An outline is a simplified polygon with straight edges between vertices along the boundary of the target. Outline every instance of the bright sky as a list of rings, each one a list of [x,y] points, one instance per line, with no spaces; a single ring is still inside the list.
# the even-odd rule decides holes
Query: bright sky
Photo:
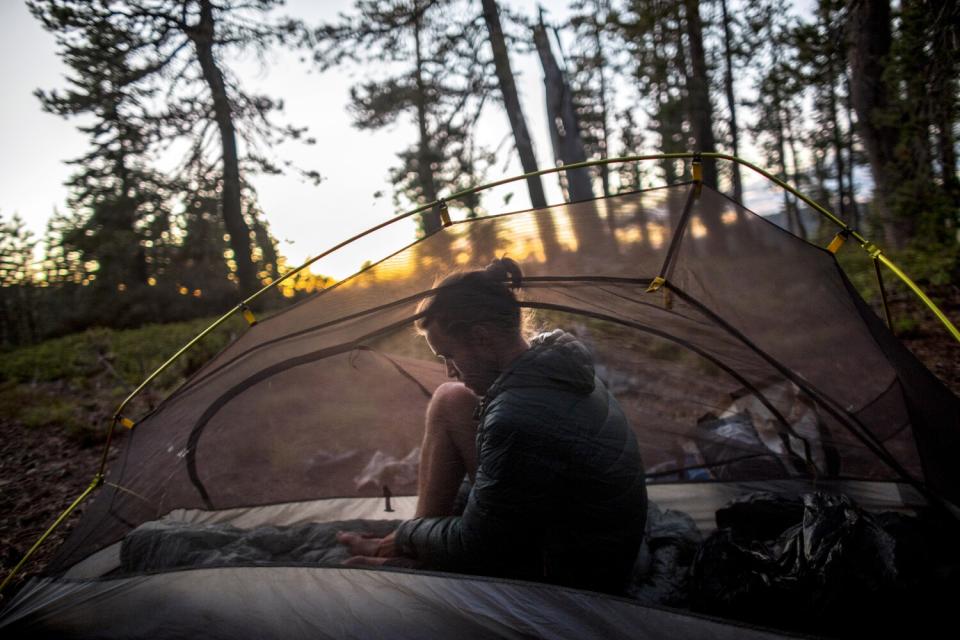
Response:
[[[397,163],[395,153],[413,141],[416,132],[409,121],[376,132],[354,130],[346,110],[349,87],[363,76],[363,69],[345,68],[320,74],[310,65],[299,62],[300,52],[276,52],[264,67],[250,60],[231,64],[248,89],[285,100],[285,120],[296,125],[307,125],[319,144],[312,147],[290,142],[278,150],[278,156],[319,171],[325,180],[317,187],[294,176],[255,176],[252,180],[260,196],[260,203],[283,252],[295,265],[354,234],[394,215],[387,176],[389,167]],[[88,149],[87,137],[75,129],[80,121],[68,121],[42,111],[32,91],[65,87],[66,68],[58,59],[53,35],[45,32],[20,1],[0,1],[0,75],[4,87],[0,116],[0,211],[7,217],[18,212],[39,237],[54,209],[66,207],[67,190],[63,185],[74,169],[64,162],[77,157]],[[540,168],[554,164],[545,121],[542,75],[536,55],[511,56]],[[315,272],[341,277],[355,271],[365,259],[379,259],[414,239],[414,223],[406,221],[393,225],[362,246],[324,260],[314,267]],[[334,18],[338,11],[349,11],[353,0],[291,0],[282,12],[314,24]],[[479,142],[494,149],[510,132],[507,116],[491,103],[479,125]],[[485,205],[491,213],[501,212],[504,193],[512,190],[511,210],[529,207],[529,199],[523,183],[487,196]],[[566,0],[512,0],[509,6],[533,16],[539,3],[549,7],[548,18],[559,21],[566,15]],[[491,180],[522,173],[515,157],[509,164],[501,162]],[[549,202],[562,201],[555,177],[543,178]],[[373,195],[379,191],[386,195],[378,199]]]

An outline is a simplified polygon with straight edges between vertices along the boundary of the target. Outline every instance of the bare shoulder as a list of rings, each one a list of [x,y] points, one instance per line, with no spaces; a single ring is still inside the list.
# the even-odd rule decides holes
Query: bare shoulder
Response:
[[[439,402],[450,405],[459,406],[475,406],[479,401],[478,397],[461,382],[447,382],[442,384],[434,391],[432,400],[434,403]]]

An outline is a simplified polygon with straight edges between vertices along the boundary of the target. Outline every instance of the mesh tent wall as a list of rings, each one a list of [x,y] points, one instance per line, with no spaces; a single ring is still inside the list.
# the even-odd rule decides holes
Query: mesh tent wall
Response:
[[[960,473],[951,462],[960,451],[960,402],[899,343],[854,290],[831,252],[801,240],[696,180],[602,199],[452,223],[328,289],[252,326],[133,428],[93,501],[43,579],[25,588],[3,613],[2,628],[84,635],[99,607],[127,610],[107,635],[146,635],[198,623],[205,607],[238,612],[229,629],[278,630],[247,612],[272,601],[277,624],[306,615],[300,633],[336,615],[339,599],[318,592],[363,593],[386,605],[377,613],[354,611],[339,622],[357,630],[377,616],[394,621],[413,599],[438,631],[465,624],[479,635],[549,634],[531,611],[566,608],[559,634],[568,636],[604,610],[613,636],[646,628],[646,638],[673,634],[688,624],[690,633],[732,635],[768,632],[698,616],[555,587],[439,574],[294,567],[234,567],[133,575],[118,573],[121,540],[138,525],[160,520],[231,523],[239,527],[364,518],[393,519],[412,515],[416,489],[416,457],[426,405],[445,373],[412,329],[419,302],[435,293],[436,278],[456,269],[482,268],[495,256],[507,254],[522,263],[525,279],[520,293],[531,329],[562,328],[578,336],[594,353],[600,375],[622,405],[639,439],[652,501],[689,513],[704,531],[713,528],[713,511],[740,492],[760,489],[793,495],[812,490],[843,491],[869,509],[906,509],[933,499],[960,502]],[[755,438],[723,438],[717,428],[748,416]],[[165,614],[143,614],[172,599],[192,603]],[[472,613],[465,602],[484,603]]]

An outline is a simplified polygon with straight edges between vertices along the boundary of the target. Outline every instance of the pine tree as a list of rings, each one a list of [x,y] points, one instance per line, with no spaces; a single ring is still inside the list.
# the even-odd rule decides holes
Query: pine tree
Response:
[[[464,176],[470,184],[481,172],[486,153],[474,147],[473,129],[490,88],[479,52],[483,39],[478,16],[457,3],[414,0],[410,2],[372,1],[357,2],[352,15],[341,15],[339,22],[320,26],[314,32],[312,43],[316,62],[324,69],[347,62],[375,65],[388,62],[392,73],[368,79],[352,87],[350,108],[356,127],[363,129],[380,129],[408,116],[416,128],[416,142],[398,154],[401,164],[390,171],[397,205],[403,207],[403,201],[418,205],[436,201],[444,188],[455,192]],[[422,215],[422,231],[429,235],[440,228],[439,211],[431,210]],[[461,29],[450,29],[451,21],[459,25]]]
[[[572,92],[565,73],[556,60],[546,26],[541,12],[540,20],[533,28],[533,39],[543,67],[547,117],[556,165],[567,165],[585,162],[586,156],[578,116],[574,105]],[[568,201],[579,201],[593,199],[593,193],[589,172],[585,169],[565,170],[562,185],[565,189]]]
[[[633,71],[641,99],[647,104],[650,127],[660,138],[661,153],[674,153],[690,150],[713,151],[715,147],[713,128],[713,110],[710,95],[710,82],[698,2],[694,0],[669,0],[665,1],[629,0],[622,11],[611,17],[633,59]],[[666,182],[674,182],[679,176],[677,164],[671,161],[663,161],[661,166]],[[717,186],[716,167],[711,161],[704,164],[704,182],[713,188]]]
[[[795,188],[803,189],[798,157],[796,123],[802,120],[802,96],[804,85],[796,72],[798,65],[796,48],[793,44],[790,18],[774,3],[757,3],[756,11],[750,20],[755,54],[767,64],[757,66],[755,82],[756,99],[750,103],[754,110],[755,120],[749,128],[760,147],[767,165],[775,169],[774,173],[782,181],[792,183]],[[784,189],[783,196],[784,208],[788,229],[806,239],[807,231],[795,198]]]
[[[689,51],[690,70],[687,79],[687,98],[686,102],[692,137],[693,149],[703,152],[714,152],[716,147],[713,126],[713,108],[710,93],[711,82],[707,64],[699,0],[684,0],[684,13],[683,18]],[[718,188],[717,168],[714,162],[708,161],[703,163],[703,183],[714,189]]]
[[[836,210],[842,219],[848,221],[855,227],[860,226],[852,178],[852,166],[855,160],[850,139],[853,133],[848,123],[843,122],[847,77],[841,2],[837,0],[821,0],[818,5],[815,22],[799,25],[794,28],[792,36],[802,81],[812,94],[811,128],[809,132],[809,145],[822,163],[816,169],[822,192],[829,195],[826,185],[827,158],[832,155],[832,178],[836,187]],[[823,198],[827,204],[831,198]]]
[[[888,0],[869,1],[853,0],[846,7],[846,25],[851,82],[851,101],[856,112],[858,131],[868,158],[875,185],[872,207],[883,229],[886,245],[902,248],[914,240],[938,243],[952,243],[958,219],[955,202],[956,176],[956,159],[953,141],[957,102],[955,78],[958,67],[958,48],[955,23],[949,20],[958,17],[958,9],[950,3],[928,0],[911,0],[900,3],[898,14],[893,13]]]
[[[633,112],[628,108],[618,113],[616,120],[620,135],[620,147],[617,155],[622,156],[640,155],[643,146],[644,140],[642,131],[636,122]],[[620,163],[617,167],[617,173],[619,188],[619,192],[637,191],[644,188],[644,179],[648,172],[643,162],[635,163]]]
[[[513,74],[500,15],[500,8],[495,0],[481,0],[482,14],[487,31],[487,41],[490,47],[491,59],[497,81],[498,93],[509,120],[517,153],[524,173],[534,173],[539,169]],[[539,238],[547,258],[558,254],[560,250],[552,218],[548,216],[538,216],[537,221]],[[540,176],[527,176],[526,182],[532,207],[536,209],[546,208],[547,203]]]
[[[734,39],[736,18],[728,9],[728,0],[720,0],[721,12],[721,21],[723,33],[724,84],[724,91],[728,112],[728,123],[731,153],[734,157],[739,157],[740,151],[740,129],[737,112],[737,102],[734,89],[734,79],[735,59],[743,57],[742,48]],[[733,162],[731,168],[731,178],[734,200],[739,203],[744,204],[741,172],[739,163]]]
[[[487,28],[487,39],[490,45],[494,69],[498,82],[499,93],[512,128],[515,144],[524,173],[531,173],[539,170],[517,90],[511,66],[500,16],[500,8],[495,0],[481,0],[484,21]],[[547,205],[540,176],[532,176],[526,179],[532,207],[544,209]],[[555,241],[552,229],[540,229],[546,245],[555,246]]]
[[[609,157],[613,135],[613,108],[615,97],[611,77],[616,68],[611,50],[608,18],[611,9],[609,0],[578,0],[571,5],[571,10],[575,12],[568,22],[573,35],[573,48],[569,56],[570,68],[570,83],[585,154],[590,159]],[[598,169],[603,195],[608,196],[613,192],[610,182],[610,165],[603,164]]]
[[[240,289],[245,293],[259,288],[251,255],[251,230],[242,216],[241,169],[275,172],[280,169],[260,149],[288,138],[300,138],[305,130],[274,124],[273,115],[283,104],[266,96],[247,94],[222,62],[235,52],[250,51],[260,54],[299,35],[297,22],[271,19],[270,14],[280,0],[230,1],[215,3],[211,0],[129,0],[122,3],[109,0],[29,0],[29,6],[47,30],[55,33],[64,58],[73,69],[71,83],[77,88],[60,97],[63,116],[84,113],[104,114],[99,88],[102,81],[110,85],[109,97],[123,121],[139,129],[148,150],[168,145],[171,138],[186,138],[192,146],[184,165],[218,168],[222,204],[220,210],[234,250]],[[86,68],[80,61],[92,62]]]
[[[37,242],[33,234],[19,215],[15,213],[8,221],[0,214],[0,345],[15,345],[36,341],[39,337],[37,326],[37,316],[34,304],[37,285],[34,252]]]

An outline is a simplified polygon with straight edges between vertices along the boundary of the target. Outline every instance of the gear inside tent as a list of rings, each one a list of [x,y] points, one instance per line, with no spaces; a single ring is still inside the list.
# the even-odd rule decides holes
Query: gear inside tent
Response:
[[[146,416],[135,417],[120,454],[91,484],[86,512],[43,577],[33,579],[2,611],[3,632],[64,637],[166,637],[202,629],[216,637],[370,637],[392,628],[391,637],[447,637],[452,629],[467,637],[778,637],[777,618],[750,619],[751,603],[783,603],[783,592],[735,603],[705,602],[719,578],[743,579],[726,564],[703,554],[719,545],[714,536],[735,522],[775,522],[744,548],[766,548],[775,566],[798,531],[823,513],[858,526],[845,544],[863,547],[863,530],[884,529],[872,539],[890,571],[905,571],[888,547],[892,515],[954,509],[960,498],[960,401],[914,358],[859,296],[831,251],[804,241],[700,182],[691,181],[584,202],[452,222],[354,275],[253,325]],[[343,567],[345,552],[332,541],[335,530],[351,527],[382,535],[415,511],[418,461],[426,406],[446,372],[413,329],[421,301],[435,294],[437,279],[455,270],[481,268],[502,254],[519,262],[525,271],[520,296],[531,332],[563,328],[589,347],[603,380],[621,405],[638,437],[651,499],[647,536],[626,598],[518,581],[429,571]],[[818,600],[796,611],[851,613]]]

